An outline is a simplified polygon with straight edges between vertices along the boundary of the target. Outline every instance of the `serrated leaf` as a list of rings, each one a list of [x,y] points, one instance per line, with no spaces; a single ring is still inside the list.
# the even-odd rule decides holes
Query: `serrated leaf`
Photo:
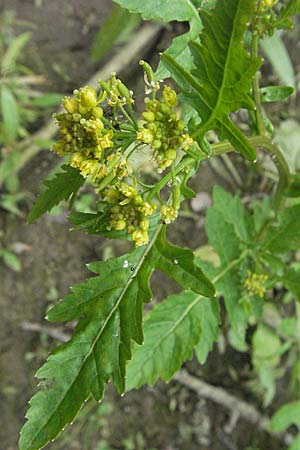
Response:
[[[38,371],[37,376],[43,379],[40,391],[33,397],[27,417],[28,421],[22,429],[20,441],[20,450],[36,450],[42,448],[50,440],[55,438],[63,428],[73,420],[83,402],[92,394],[98,402],[102,398],[105,385],[111,377],[119,393],[124,391],[126,361],[131,358],[131,345],[132,339],[141,344],[143,340],[142,323],[142,305],[151,300],[149,280],[154,269],[158,268],[168,274],[185,289],[191,288],[199,295],[214,295],[214,288],[199,268],[195,266],[193,252],[174,246],[165,241],[165,228],[160,225],[146,246],[135,249],[130,253],[114,259],[90,264],[88,268],[99,275],[78,286],[72,287],[72,293],[48,312],[48,319],[63,321],[83,318],[78,324],[73,338],[67,343],[52,352],[45,365]]]
[[[214,130],[223,138],[229,139],[233,146],[248,159],[255,160],[255,150],[250,146],[245,137],[229,118],[229,113],[242,107],[250,109],[254,106],[253,102],[249,94],[252,78],[261,64],[261,60],[250,56],[242,45],[243,37],[247,27],[247,23],[251,20],[253,14],[254,0],[221,0],[216,3],[214,10],[210,12],[202,10],[200,16],[204,27],[200,34],[201,43],[193,41],[189,44],[196,68],[192,71],[192,75],[181,69],[174,59],[162,54],[162,59],[174,78],[186,93],[185,100],[198,111],[202,121],[197,132],[198,137],[203,138],[206,132]],[[192,99],[189,92],[192,88],[195,94]],[[189,89],[185,89],[185,85],[189,85]]]
[[[16,60],[20,55],[24,47],[29,40],[31,36],[31,32],[25,32],[13,39],[8,48],[2,59],[1,66],[1,70],[4,75],[14,70],[16,65]]]
[[[165,22],[175,21],[184,22],[188,22],[190,26],[190,30],[186,33],[175,38],[166,53],[174,58],[185,68],[189,71],[193,66],[193,62],[190,51],[188,47],[188,42],[192,39],[197,39],[199,33],[202,27],[201,21],[197,9],[191,0],[174,0],[170,1],[160,0],[149,0],[145,1],[135,0],[115,0],[118,4],[132,12],[140,13],[145,20],[157,20]],[[160,63],[156,75],[157,79],[163,79],[169,76],[169,72],[166,68],[163,63]]]
[[[200,364],[204,364],[206,361],[209,353],[213,348],[214,343],[216,342],[218,337],[219,321],[220,321],[219,314],[219,305],[218,300],[214,299],[209,300],[203,298],[199,306],[202,312],[201,317],[201,321],[200,326],[201,330],[200,339],[195,349],[196,355]]]
[[[200,304],[206,299],[191,292],[183,292],[169,297],[154,307],[153,309],[146,317],[144,325],[145,341],[143,346],[135,346],[133,352],[133,357],[128,365],[126,385],[126,390],[137,388],[146,383],[153,385],[160,378],[165,381],[169,381],[173,375],[181,366],[184,361],[192,357],[194,348],[199,341],[201,332],[201,322],[206,311]]]
[[[300,205],[296,205],[285,209],[279,213],[278,218],[277,224],[267,227],[264,237],[263,248],[273,253],[285,253],[291,250],[298,250],[300,246]]]
[[[205,227],[209,242],[216,250],[221,260],[221,266],[218,273],[224,274],[216,284],[217,289],[220,294],[224,296],[225,304],[230,323],[236,333],[242,338],[244,338],[247,322],[247,316],[242,305],[240,303],[242,286],[238,270],[239,268],[238,263],[242,255],[241,243],[239,235],[245,233],[243,222],[243,214],[239,211],[237,218],[231,215],[222,204],[225,193],[219,188],[214,190],[214,202],[212,207],[207,210],[206,221]],[[233,204],[230,207],[237,211],[237,207],[238,203],[232,197],[232,203],[227,199],[227,205]]]
[[[215,186],[213,193],[213,200],[214,208],[222,213],[223,219],[229,224],[233,225],[235,232],[240,241],[248,241],[252,234],[252,222],[249,214],[246,210],[238,196],[233,196],[227,192],[219,186]]]
[[[295,401],[284,405],[273,415],[271,419],[270,426],[271,431],[276,432],[280,432],[286,429],[293,424],[300,427],[300,403]]]
[[[68,165],[62,166],[63,172],[58,172],[54,178],[46,181],[44,183],[46,187],[44,191],[40,195],[28,216],[28,222],[31,224],[62,201],[70,198],[72,194],[76,194],[85,181],[78,170]]]

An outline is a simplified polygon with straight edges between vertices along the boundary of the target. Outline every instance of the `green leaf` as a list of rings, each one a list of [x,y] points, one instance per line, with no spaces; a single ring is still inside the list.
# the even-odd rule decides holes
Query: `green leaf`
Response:
[[[125,388],[126,361],[131,358],[131,344],[133,340],[141,344],[143,340],[142,321],[142,304],[150,301],[152,296],[149,284],[149,280],[154,269],[158,268],[168,274],[185,289],[191,288],[199,295],[214,296],[214,288],[204,274],[194,263],[194,254],[189,250],[173,246],[165,241],[165,228],[160,225],[146,246],[135,249],[130,253],[114,259],[90,264],[88,269],[100,275],[72,288],[72,293],[51,309],[48,313],[48,320],[67,321],[82,318],[77,325],[73,338],[67,343],[54,350],[43,367],[37,372],[37,377],[44,379],[39,385],[42,389],[32,398],[27,416],[28,420],[21,433],[20,450],[36,450],[41,448],[58,435],[63,428],[73,420],[84,401],[92,394],[98,402],[102,398],[106,382],[111,378],[120,394]]]
[[[273,415],[271,419],[270,426],[271,431],[275,432],[279,432],[283,431],[293,424],[300,428],[300,402],[296,401],[284,405]]]
[[[298,250],[300,246],[300,205],[296,205],[285,209],[279,213],[278,218],[277,224],[267,227],[264,238],[263,247],[264,249],[269,251],[272,253],[285,253],[291,250]]]
[[[1,251],[0,249],[0,258],[2,258],[7,267],[17,272],[20,272],[22,267],[19,258],[10,251],[6,249],[2,249]]]
[[[213,348],[214,343],[217,341],[219,332],[219,325],[220,319],[219,304],[217,299],[207,299],[203,298],[199,305],[199,310],[201,310],[200,321],[200,327],[201,331],[200,338],[195,350],[196,351],[196,355],[200,364],[204,364],[206,362],[208,355]]]
[[[246,241],[250,239],[252,232],[252,222],[249,214],[246,210],[238,196],[233,196],[225,191],[224,189],[219,186],[215,186],[213,193],[214,208],[221,213],[225,221],[233,226],[236,234],[240,241]]]
[[[260,94],[261,102],[264,103],[274,102],[281,101],[293,94],[294,90],[294,88],[290,86],[268,86],[266,87],[260,88]]]
[[[164,0],[149,0],[145,1],[135,0],[114,0],[119,4],[131,12],[140,13],[145,20],[157,20],[165,22],[175,21],[184,22],[189,22],[190,30],[186,33],[175,38],[166,53],[174,58],[184,67],[189,71],[193,67],[193,63],[190,51],[188,47],[188,42],[192,39],[197,39],[199,33],[202,27],[198,12],[192,1],[188,0],[172,0],[172,5]],[[165,66],[161,63],[158,68],[156,75],[157,79],[163,79],[169,76],[169,73]]]
[[[281,82],[288,86],[295,88],[295,75],[292,63],[286,48],[278,33],[274,33],[273,36],[268,36],[264,37],[261,41],[261,46],[265,54],[273,66],[274,70]]]
[[[228,315],[229,321],[235,332],[240,338],[244,338],[247,322],[247,316],[245,311],[240,302],[242,289],[239,270],[243,257],[239,236],[243,236],[246,231],[244,227],[244,216],[238,202],[234,198],[230,201],[227,194],[220,188],[216,188],[213,195],[214,203],[212,207],[207,210],[206,221],[206,231],[209,242],[216,250],[221,260],[221,266],[219,270],[219,280],[216,284],[217,289],[220,294],[224,296],[225,304]],[[238,213],[237,217],[231,215],[223,205],[223,199],[227,199],[227,207]]]
[[[300,0],[289,0],[286,5],[281,8],[280,13],[276,21],[276,28],[292,28],[293,24],[293,21],[291,20],[292,16],[296,14],[300,14]]]
[[[31,223],[35,221],[62,201],[70,198],[72,194],[76,194],[85,181],[78,170],[67,165],[62,166],[63,172],[58,172],[53,179],[44,182],[46,189],[41,193],[32,209],[31,210],[28,216],[28,222]]]
[[[289,317],[291,318],[286,318],[281,321],[279,329],[279,333],[284,336],[292,337],[296,337],[297,333],[297,319],[295,318]]]
[[[12,40],[9,47],[4,55],[2,59],[1,66],[1,71],[4,75],[14,70],[16,65],[16,61],[20,55],[23,49],[31,37],[31,33],[27,32],[21,34]]]
[[[153,385],[160,378],[165,381],[169,381],[173,375],[181,366],[184,361],[192,357],[194,348],[198,344],[202,331],[201,326],[205,320],[205,308],[210,301],[192,292],[183,292],[169,297],[162,302],[155,306],[151,312],[147,314],[144,325],[144,330],[145,338],[143,346],[135,346],[133,352],[133,359],[128,363],[126,386],[126,391],[137,388],[146,383]],[[203,350],[201,355],[204,355]]]
[[[91,57],[94,62],[100,61],[110,50],[113,46],[118,40],[121,33],[124,33],[124,28],[133,28],[133,26],[137,26],[140,19],[138,15],[134,15],[127,11],[123,8],[118,5],[114,5],[113,9],[105,21],[101,26],[94,39],[91,51]],[[132,21],[132,17],[134,17],[134,22]]]
[[[286,273],[282,280],[283,283],[286,288],[299,300],[300,300],[300,270],[293,269],[289,269]]]
[[[216,7],[210,12],[203,10],[199,13],[204,27],[200,35],[201,44],[195,41],[190,42],[189,46],[193,55],[196,68],[192,71],[192,75],[182,69],[174,59],[166,55],[162,55],[162,60],[169,70],[176,81],[186,93],[184,98],[192,107],[198,111],[202,121],[197,132],[197,137],[202,139],[208,131],[215,130],[222,138],[229,139],[233,146],[248,159],[254,161],[256,157],[255,149],[250,145],[244,135],[233,123],[229,117],[230,113],[242,107],[251,109],[255,106],[249,94],[253,76],[261,64],[261,60],[250,56],[241,44],[248,22],[252,19],[254,0],[221,0],[216,3]],[[192,88],[193,96],[189,93]]]
[[[15,97],[10,89],[5,86],[1,86],[1,111],[3,119],[3,123],[4,129],[3,128],[5,142],[9,144],[17,138],[19,125],[19,113],[18,108]]]

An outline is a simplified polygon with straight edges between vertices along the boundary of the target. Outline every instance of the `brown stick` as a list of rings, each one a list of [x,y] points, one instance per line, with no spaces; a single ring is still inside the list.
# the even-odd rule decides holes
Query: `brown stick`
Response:
[[[173,379],[195,392],[200,396],[212,401],[228,409],[232,412],[237,413],[245,420],[251,423],[261,430],[277,437],[283,441],[286,445],[290,445],[293,439],[293,436],[287,433],[277,433],[271,432],[269,426],[270,420],[267,416],[263,415],[252,405],[228,393],[225,389],[211,385],[189,374],[185,371],[181,370],[174,375]]]

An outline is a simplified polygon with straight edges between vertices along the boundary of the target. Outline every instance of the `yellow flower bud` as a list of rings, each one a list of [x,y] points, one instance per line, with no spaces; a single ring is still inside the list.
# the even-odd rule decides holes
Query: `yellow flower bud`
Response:
[[[76,98],[66,97],[65,98],[63,101],[63,105],[67,112],[68,112],[71,114],[76,113],[78,110],[78,102]]]
[[[165,86],[163,92],[163,98],[165,102],[168,106],[175,107],[177,106],[177,95],[175,91],[168,86]]]

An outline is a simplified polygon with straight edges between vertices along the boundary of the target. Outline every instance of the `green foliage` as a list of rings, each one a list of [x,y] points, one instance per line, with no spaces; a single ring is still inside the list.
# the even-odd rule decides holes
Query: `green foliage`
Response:
[[[195,354],[202,365],[218,338],[221,317],[225,341],[239,351],[248,351],[250,341],[255,391],[263,395],[264,405],[270,404],[276,390],[276,380],[288,371],[281,368],[282,356],[289,351],[289,365],[299,360],[299,318],[300,274],[299,270],[300,218],[298,166],[287,162],[284,155],[269,136],[270,130],[265,129],[262,102],[282,100],[292,93],[292,88],[285,86],[259,88],[257,72],[262,61],[257,57],[258,38],[273,30],[276,19],[286,24],[291,14],[298,11],[299,1],[290,1],[278,14],[272,3],[258,3],[253,0],[208,1],[203,9],[199,0],[165,1],[116,0],[118,4],[146,19],[189,22],[191,31],[175,39],[171,47],[161,57],[162,64],[155,75],[147,62],[141,61],[147,94],[145,111],[139,116],[135,113],[133,94],[115,74],[107,81],[99,80],[100,92],[85,86],[64,99],[65,112],[56,116],[62,137],[52,148],[67,161],[62,171],[49,181],[27,219],[32,222],[64,200],[70,200],[71,206],[85,180],[93,186],[96,196],[94,212],[87,210],[85,202],[80,200],[69,218],[75,229],[111,238],[131,239],[135,245],[128,254],[87,265],[97,275],[71,288],[71,293],[48,311],[48,321],[76,321],[75,333],[70,341],[54,350],[37,374],[40,390],[32,399],[20,440],[20,450],[38,450],[56,437],[73,420],[83,403],[92,395],[97,402],[102,399],[106,384],[111,379],[119,393],[160,379],[168,381],[184,362]],[[244,204],[240,198],[215,187],[213,193],[213,205],[207,209],[205,228],[209,244],[197,252],[169,244],[166,238],[166,226],[177,218],[182,200],[195,194],[186,184],[201,166],[203,160],[236,151],[252,162],[256,159],[256,147],[268,153],[279,171],[276,195]],[[181,287],[182,291],[156,304],[143,320],[143,305],[152,299],[150,280],[154,270],[163,271]],[[282,430],[294,422],[300,429],[300,423],[294,419],[298,407],[293,403],[282,408],[270,423],[274,430]],[[241,108],[249,110],[249,130],[255,135],[247,136],[234,123],[231,114]],[[258,162],[256,173],[240,183],[245,190],[251,185],[251,197],[257,198],[254,183],[266,167]],[[161,87],[157,80],[169,72],[181,90],[180,97],[168,86]],[[110,31],[125,18],[119,8],[109,27]],[[144,181],[141,168],[151,161],[152,165]],[[292,307],[285,311],[284,304],[292,301],[298,318],[291,315]],[[299,367],[294,363],[293,380],[296,389]],[[180,114],[176,109],[179,98],[185,105]],[[220,304],[224,299],[225,308],[220,315]],[[143,161],[135,167],[136,155]],[[220,140],[216,144],[213,130]],[[298,448],[295,440],[290,449]],[[280,308],[275,304],[280,297]]]
[[[216,3],[215,9],[210,12],[202,10],[200,14],[204,27],[200,35],[201,44],[194,41],[189,44],[196,68],[192,71],[192,75],[183,69],[175,59],[168,55],[163,55],[162,59],[174,78],[186,95],[181,97],[198,112],[202,122],[195,133],[200,142],[208,131],[215,130],[223,139],[227,138],[239,152],[252,161],[256,159],[256,153],[245,137],[229,118],[228,114],[242,107],[249,109],[253,109],[253,102],[249,96],[251,81],[253,76],[261,64],[260,60],[249,55],[241,43],[248,23],[252,19],[254,1],[239,1],[232,0],[228,3],[222,0]],[[194,95],[188,94],[189,90],[193,90]],[[228,20],[224,23],[225,14]]]
[[[293,24],[292,17],[296,14],[300,14],[300,0],[288,0],[286,5],[285,5],[281,8],[280,13],[276,21],[276,27],[279,28],[292,28]]]
[[[271,226],[266,229],[264,236],[264,240],[263,245],[264,249],[269,251],[273,253],[284,253],[291,250],[295,250],[299,249],[300,237],[300,205],[296,205],[285,209],[279,213],[277,222],[275,226]]]
[[[19,259],[13,252],[6,248],[0,248],[0,257],[3,261],[6,266],[12,270],[16,272],[20,272],[22,267]]]
[[[19,114],[17,105],[16,100],[12,92],[5,86],[1,86],[1,111],[3,120],[4,142],[8,143],[8,144],[15,140],[18,134],[19,122]]]
[[[132,359],[128,364],[126,390],[137,388],[146,383],[153,385],[159,378],[165,381],[170,380],[174,374],[181,366],[184,361],[192,357],[194,349],[197,345],[197,354],[200,360],[204,362],[215,338],[215,331],[218,327],[218,311],[215,300],[209,300],[192,292],[187,291],[169,297],[157,305],[153,309],[146,317],[144,324],[144,345],[134,347]]]
[[[292,402],[282,406],[273,416],[270,424],[270,428],[274,431],[278,432],[282,431],[286,429],[293,424],[297,425],[300,429],[300,402]]]
[[[260,89],[261,100],[263,104],[264,103],[275,102],[283,100],[290,96],[294,92],[294,88],[289,86],[269,86]]]
[[[19,199],[23,198],[24,194],[19,192],[18,172],[28,158],[26,156],[26,149],[19,149],[17,143],[20,139],[27,138],[31,124],[59,103],[62,95],[42,92],[37,87],[45,82],[44,78],[36,75],[27,67],[21,63],[28,43],[32,33],[26,32],[15,36],[12,27],[19,24],[9,12],[0,17],[0,115],[0,144],[1,148],[0,167],[0,206],[10,212],[17,213]],[[10,196],[9,202],[7,196]]]
[[[150,301],[152,296],[149,284],[149,278],[155,268],[163,270],[183,287],[202,295],[210,296],[214,295],[214,288],[199,268],[194,264],[192,252],[169,244],[165,239],[165,230],[159,228],[147,245],[136,249],[129,254],[105,262],[91,263],[88,268],[100,276],[90,279],[85,283],[72,288],[72,293],[48,312],[48,320],[68,321],[84,317],[77,326],[73,337],[68,343],[61,346],[52,353],[45,364],[37,373],[37,377],[45,380],[40,383],[41,390],[31,399],[31,407],[27,413],[28,421],[21,434],[20,450],[39,449],[52,439],[68,424],[73,420],[83,402],[92,394],[98,402],[102,399],[105,385],[111,377],[117,389],[121,394],[125,388],[126,361],[131,358],[131,339],[141,344],[143,340],[142,323],[142,304]]]
[[[46,188],[40,195],[28,216],[28,222],[31,223],[35,221],[45,213],[51,211],[52,208],[57,205],[63,200],[67,201],[71,196],[76,194],[84,182],[84,177],[83,179],[78,170],[66,165],[62,167],[62,172],[57,173],[53,179],[44,182]]]
[[[128,391],[133,388],[137,388],[146,383],[153,385],[160,378],[165,381],[170,380],[175,372],[179,369],[184,361],[191,358],[195,347],[199,341],[201,332],[200,325],[204,310],[201,306],[202,297],[191,292],[184,292],[169,297],[161,303],[155,306],[151,313],[147,315],[144,325],[145,340],[143,345],[135,348],[132,359],[128,366],[126,387]]]
[[[191,0],[173,0],[171,5],[163,0],[149,0],[146,2],[142,2],[139,0],[115,0],[118,4],[132,12],[141,14],[144,20],[145,19],[157,20],[165,22],[175,21],[184,22],[189,22],[190,30],[186,33],[174,39],[172,44],[166,52],[169,55],[176,59],[178,63],[188,70],[193,66],[192,59],[188,44],[191,39],[197,39],[199,33],[202,27],[201,21],[196,8],[198,5],[194,5]],[[169,72],[166,68],[164,64],[160,64],[156,74],[157,79],[163,79],[169,76]]]

